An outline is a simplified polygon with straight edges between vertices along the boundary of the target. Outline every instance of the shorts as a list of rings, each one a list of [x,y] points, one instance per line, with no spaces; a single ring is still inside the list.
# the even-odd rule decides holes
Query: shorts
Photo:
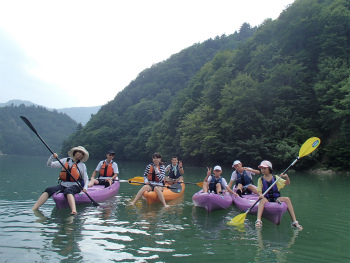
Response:
[[[66,197],[68,193],[73,195],[81,192],[81,188],[77,185],[73,185],[68,187],[63,186],[60,184],[58,185],[46,188],[44,192],[47,192],[49,195],[50,198],[54,193],[59,192],[63,192],[64,196]]]

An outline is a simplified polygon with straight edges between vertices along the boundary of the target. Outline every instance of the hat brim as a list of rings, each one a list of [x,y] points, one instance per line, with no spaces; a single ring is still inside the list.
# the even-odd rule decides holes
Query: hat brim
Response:
[[[262,168],[262,167],[266,168],[270,168],[270,166],[266,165],[261,165],[259,166],[258,167],[258,168]]]
[[[81,146],[77,146],[79,147],[74,147],[68,152],[68,156],[72,158],[74,157],[73,154],[76,151],[80,151],[84,153],[84,155],[82,159],[81,158],[81,162],[86,162],[89,158],[89,154],[87,150],[83,147]]]

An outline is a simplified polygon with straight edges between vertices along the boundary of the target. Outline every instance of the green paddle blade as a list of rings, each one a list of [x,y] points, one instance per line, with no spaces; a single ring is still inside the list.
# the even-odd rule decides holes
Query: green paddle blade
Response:
[[[300,158],[309,154],[312,152],[320,145],[321,141],[320,139],[316,137],[311,137],[313,138],[309,138],[302,146],[299,152],[299,158]]]
[[[244,214],[240,214],[235,217],[230,221],[226,224],[229,225],[240,225],[244,224],[244,223],[247,213],[242,213]]]

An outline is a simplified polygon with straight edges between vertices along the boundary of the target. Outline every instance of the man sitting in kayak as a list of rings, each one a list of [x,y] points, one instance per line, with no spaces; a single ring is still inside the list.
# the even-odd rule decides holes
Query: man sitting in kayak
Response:
[[[264,206],[266,202],[286,202],[290,216],[292,220],[291,225],[296,228],[302,230],[303,228],[296,219],[294,211],[293,206],[289,197],[281,197],[279,190],[290,184],[290,180],[287,174],[281,174],[280,177],[278,175],[272,176],[272,165],[271,161],[263,160],[259,166],[263,175],[263,176],[259,178],[258,182],[258,186],[257,190],[259,194],[259,199],[261,199],[259,203],[257,216],[257,220],[255,224],[256,228],[262,228],[262,223],[261,218],[264,210]],[[270,190],[263,196],[262,194],[277,180],[278,180]],[[281,177],[286,179],[279,178]]]
[[[119,172],[117,163],[112,161],[114,160],[115,155],[114,151],[110,150],[111,151],[108,151],[106,155],[107,159],[100,161],[92,175],[88,186],[91,187],[94,185],[105,185],[105,188],[106,187],[110,186],[117,177]],[[96,173],[99,173],[97,180],[96,178],[95,180]]]
[[[250,194],[252,192],[258,195],[256,188],[253,184],[252,179],[252,175],[259,174],[260,174],[260,171],[258,170],[253,169],[249,167],[243,167],[242,163],[238,160],[235,160],[232,166],[236,170],[232,173],[230,181],[228,187],[230,189],[232,189],[233,182],[236,181],[235,185],[236,187],[236,192],[241,198],[243,193],[248,193]]]
[[[212,168],[208,168],[207,175],[203,182],[203,193],[213,192],[217,194],[221,194],[222,193],[226,190],[228,185],[227,184],[226,180],[222,177],[221,176],[222,172],[222,168],[218,165],[214,167],[213,174],[212,173]]]
[[[170,185],[174,183],[184,182],[183,181],[183,176],[182,176],[184,173],[182,162],[183,161],[179,161],[177,156],[173,156],[171,162],[165,169],[165,173],[169,172],[168,176],[165,178],[165,182]]]
[[[154,191],[156,192],[159,199],[165,207],[166,206],[167,206],[165,199],[162,192],[163,192],[164,179],[165,175],[165,168],[163,164],[161,162],[161,155],[158,153],[154,153],[152,157],[153,163],[149,164],[146,168],[143,176],[145,185],[140,189],[136,196],[134,200],[131,204],[134,205],[142,196],[145,191]]]

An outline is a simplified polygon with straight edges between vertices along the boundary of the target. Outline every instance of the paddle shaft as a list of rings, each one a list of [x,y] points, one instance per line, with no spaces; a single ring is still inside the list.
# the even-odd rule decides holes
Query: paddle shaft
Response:
[[[275,182],[271,184],[269,188],[261,195],[265,196],[270,190],[281,178],[280,176]],[[284,174],[297,162],[300,158],[301,157],[297,157],[289,166],[288,168],[284,170],[282,174]],[[248,213],[249,213],[254,206],[261,200],[259,199],[245,212]]]
[[[169,186],[163,185],[158,185],[149,183],[147,184],[148,183],[133,181],[129,180],[129,183],[134,183],[146,185],[151,185],[155,186],[164,187],[170,189],[171,189],[171,191],[177,190],[180,188],[176,187]],[[179,185],[180,187],[182,186],[180,185]]]
[[[26,117],[22,116],[19,117],[26,123],[26,124],[38,137],[52,154],[53,156],[54,154],[54,153],[46,143],[41,137],[38,133],[34,127]],[[83,189],[83,187],[81,185],[74,177],[70,172],[63,164],[59,159],[60,158],[56,157],[57,160],[65,170],[74,180],[82,191]],[[94,205],[95,206],[99,206],[99,204],[92,199],[89,194],[84,192],[88,197]]]

